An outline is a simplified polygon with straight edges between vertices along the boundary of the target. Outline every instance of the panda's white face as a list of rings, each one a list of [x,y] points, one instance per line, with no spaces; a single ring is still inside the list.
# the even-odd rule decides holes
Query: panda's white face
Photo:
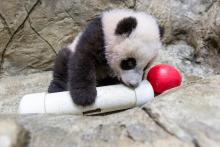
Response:
[[[135,12],[131,10],[123,10],[115,10],[107,12],[103,14],[103,29],[105,37],[106,51],[105,53],[108,63],[118,78],[124,83],[129,86],[135,87],[139,85],[142,80],[145,68],[154,60],[158,53],[158,50],[162,47],[160,39],[159,28],[154,18],[150,15],[146,14],[142,12]]]

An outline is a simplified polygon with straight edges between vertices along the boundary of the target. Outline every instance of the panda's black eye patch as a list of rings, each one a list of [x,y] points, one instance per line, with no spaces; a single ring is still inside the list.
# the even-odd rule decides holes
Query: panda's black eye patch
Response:
[[[137,21],[136,18],[132,17],[129,17],[122,19],[118,24],[116,28],[115,33],[117,35],[122,35],[126,34],[124,35],[129,36],[134,29],[135,29],[137,25]]]
[[[132,69],[136,67],[136,62],[135,58],[128,58],[126,59],[121,61],[120,66],[123,70],[128,70]]]

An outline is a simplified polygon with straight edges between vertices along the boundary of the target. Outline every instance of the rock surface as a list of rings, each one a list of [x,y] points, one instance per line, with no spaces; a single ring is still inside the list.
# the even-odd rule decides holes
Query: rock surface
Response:
[[[84,116],[60,115],[44,115],[20,116],[15,118],[19,123],[23,124],[25,128],[29,130],[31,134],[30,146],[36,146],[47,147],[49,142],[50,146],[58,147],[79,146],[84,146],[88,147],[93,146],[97,147],[106,146],[147,146],[145,147],[152,146],[179,147],[184,146],[189,147],[194,145],[190,142],[185,142],[171,135],[158,126],[153,120],[148,117],[144,111],[140,109],[131,109],[133,110],[128,110],[121,113],[113,114],[105,116],[92,116],[88,117]]]
[[[184,82],[190,81],[192,78],[193,77],[199,79],[197,78],[202,78],[213,75],[214,71],[214,69],[209,66],[196,63],[194,57],[194,48],[190,46],[184,41],[179,41],[172,44],[170,44],[166,46],[162,51],[161,49],[158,57],[155,63],[154,62],[155,65],[159,63],[164,63],[175,66],[177,68],[178,68],[182,75],[184,79]]]
[[[8,77],[3,79],[0,79],[0,113],[16,113],[17,111],[19,102],[22,97],[26,94],[31,93],[35,93],[47,91],[47,88],[51,79],[52,72],[46,72],[44,73],[37,73],[28,75],[24,75],[12,77]]]
[[[154,102],[146,105],[144,107],[145,112],[148,113],[151,118],[166,130],[166,131],[183,140],[190,140],[194,142],[197,146],[204,147],[209,146],[216,147],[220,145],[220,113],[218,113],[220,110],[220,76],[213,77],[202,80],[195,82],[183,87],[158,96]]]
[[[23,147],[27,145],[29,140],[29,133],[22,127],[14,121],[9,119],[7,120],[1,120],[0,123],[0,143],[1,147]]]

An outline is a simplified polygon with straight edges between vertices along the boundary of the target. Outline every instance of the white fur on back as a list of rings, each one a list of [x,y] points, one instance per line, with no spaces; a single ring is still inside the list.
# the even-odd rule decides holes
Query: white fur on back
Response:
[[[74,53],[78,42],[80,37],[82,33],[81,31],[74,39],[74,41],[70,44],[68,45],[68,49],[73,53]]]

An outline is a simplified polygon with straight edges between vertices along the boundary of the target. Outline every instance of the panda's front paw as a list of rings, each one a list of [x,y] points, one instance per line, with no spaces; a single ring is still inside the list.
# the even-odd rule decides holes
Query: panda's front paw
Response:
[[[94,87],[85,87],[87,88],[82,88],[76,89],[78,88],[70,89],[70,93],[74,103],[77,105],[84,106],[92,105],[95,101],[97,93],[96,88]]]

